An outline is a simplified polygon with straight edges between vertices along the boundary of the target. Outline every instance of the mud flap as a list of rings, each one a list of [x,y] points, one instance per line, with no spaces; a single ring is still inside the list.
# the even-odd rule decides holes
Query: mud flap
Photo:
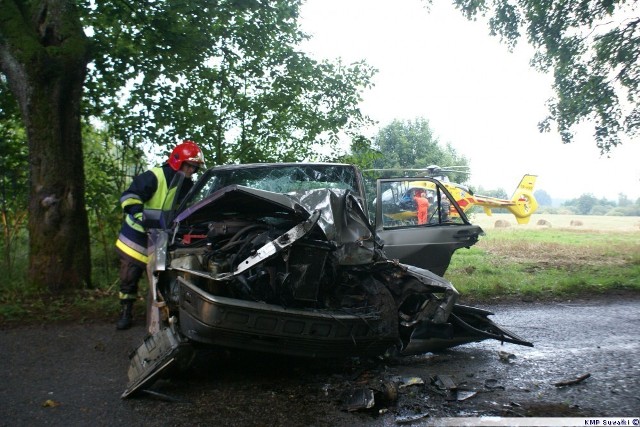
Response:
[[[127,398],[144,387],[150,385],[179,362],[192,354],[192,349],[188,341],[181,339],[180,335],[174,330],[173,323],[170,328],[165,328],[154,334],[146,337],[141,345],[130,356],[130,364],[128,372],[128,376],[129,382],[121,398]]]

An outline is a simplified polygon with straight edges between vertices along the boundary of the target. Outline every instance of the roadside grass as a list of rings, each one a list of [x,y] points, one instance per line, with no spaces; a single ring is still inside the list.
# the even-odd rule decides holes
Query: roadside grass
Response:
[[[39,324],[71,321],[79,323],[88,323],[95,321],[115,320],[119,311],[118,290],[118,283],[114,276],[114,272],[108,273],[101,271],[94,272],[94,287],[89,289],[70,290],[57,294],[44,290],[37,289],[26,281],[26,265],[14,265],[11,274],[0,269],[0,277],[4,278],[0,283],[0,326],[8,326],[22,324]],[[141,289],[143,284],[141,279]]]
[[[602,231],[586,229],[525,228],[513,227],[502,229],[490,229],[485,227],[486,234],[473,248],[457,250],[445,276],[459,290],[463,301],[503,298],[510,299],[548,299],[571,296],[584,296],[622,290],[640,292],[640,233],[636,231]]]

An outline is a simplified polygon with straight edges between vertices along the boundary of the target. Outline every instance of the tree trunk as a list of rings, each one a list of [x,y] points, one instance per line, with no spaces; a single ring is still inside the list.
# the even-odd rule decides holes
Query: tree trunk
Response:
[[[80,115],[80,105],[88,57],[88,41],[82,29],[73,0],[43,0],[31,4],[28,9],[24,2],[3,0],[0,12],[0,69],[6,76],[12,91],[18,101],[28,137],[30,178],[29,205],[29,279],[35,284],[54,292],[90,284],[91,268],[88,224],[84,195],[84,178]]]

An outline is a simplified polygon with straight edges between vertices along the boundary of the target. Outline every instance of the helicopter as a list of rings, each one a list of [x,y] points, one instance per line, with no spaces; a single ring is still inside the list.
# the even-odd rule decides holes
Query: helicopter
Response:
[[[531,216],[538,208],[538,203],[534,196],[533,190],[538,176],[530,174],[525,174],[519,183],[510,199],[505,199],[474,194],[468,187],[462,184],[451,182],[448,177],[447,173],[458,172],[463,172],[468,166],[452,166],[444,168],[436,165],[431,165],[425,168],[413,169],[369,169],[365,172],[394,172],[413,173],[417,176],[398,182],[395,188],[386,191],[382,195],[382,203],[394,203],[398,205],[397,212],[389,214],[390,218],[400,221],[415,218],[417,214],[413,200],[416,195],[423,194],[432,202],[436,199],[434,183],[427,181],[420,181],[420,176],[429,177],[440,181],[465,213],[474,206],[481,206],[488,216],[492,216],[492,209],[501,208],[509,210],[515,217],[518,224],[527,224]],[[450,215],[454,217],[459,214],[452,209]]]

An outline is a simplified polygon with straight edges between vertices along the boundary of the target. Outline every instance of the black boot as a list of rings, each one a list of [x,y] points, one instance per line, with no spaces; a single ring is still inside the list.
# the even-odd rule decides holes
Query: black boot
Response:
[[[129,329],[132,324],[132,312],[134,300],[130,299],[121,300],[122,309],[121,312],[120,317],[117,322],[116,327],[118,330],[122,330]]]

